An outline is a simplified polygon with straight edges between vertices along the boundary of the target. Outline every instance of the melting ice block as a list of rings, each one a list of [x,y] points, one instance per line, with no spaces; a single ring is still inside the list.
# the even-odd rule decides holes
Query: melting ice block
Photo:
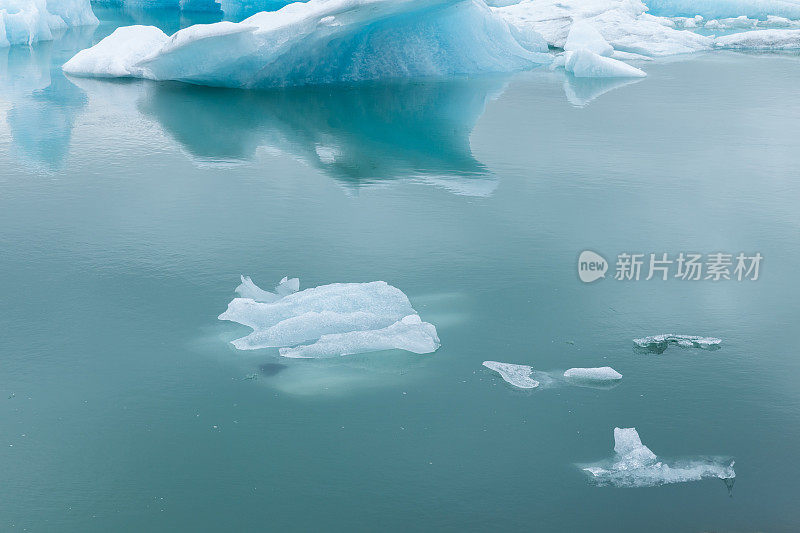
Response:
[[[800,29],[763,29],[736,33],[717,38],[714,43],[716,47],[739,49],[770,50],[800,49]]]
[[[242,276],[242,283],[235,291],[243,297],[233,299],[219,319],[240,323],[253,329],[253,333],[232,342],[237,349],[246,350],[275,347],[294,347],[279,352],[286,357],[326,357],[396,348],[419,353],[430,353],[438,349],[440,343],[434,326],[421,320],[402,291],[382,281],[366,283],[340,283],[320,286],[299,291],[299,280],[284,278],[272,293],[259,288],[247,276]],[[307,345],[297,346],[310,341],[317,341]]]
[[[428,76],[446,76],[515,71],[550,62],[552,58],[544,52],[544,40],[536,39],[531,29],[512,29],[481,1],[465,0],[310,0],[290,4],[278,11],[257,13],[239,23],[224,22],[208,25],[195,25],[178,31],[165,42],[128,44],[148,53],[127,60],[123,68],[113,72],[128,72],[120,75],[158,80],[172,80],[198,84],[244,88],[257,88]],[[123,37],[112,34],[103,42],[78,54],[63,66],[68,73],[85,76],[116,76],[93,59],[94,54],[104,55]],[[99,68],[85,66],[98,63]]]
[[[591,480],[600,485],[608,485],[622,487],[642,487],[701,480],[705,478],[717,478],[725,480],[733,480],[735,476],[733,459],[716,457],[700,457],[668,461],[660,459],[646,446],[642,443],[636,428],[614,428],[614,456],[608,460],[588,465],[581,465],[582,470],[588,474]]]
[[[498,373],[505,381],[518,388],[529,389],[535,388],[539,386],[539,382],[530,377],[533,371],[531,366],[498,362],[494,361],[484,361],[482,365]]]
[[[587,368],[571,368],[564,372],[564,377],[569,381],[584,383],[600,383],[617,381],[622,379],[622,375],[612,368],[607,367]]]
[[[599,55],[586,49],[581,49],[574,51],[567,51],[565,54],[565,70],[574,74],[574,76],[584,78],[592,78],[601,77],[608,78],[631,77],[645,77],[646,73],[639,69],[621,61],[612,58]]]
[[[691,347],[711,350],[719,348],[722,341],[718,338],[687,335],[665,334],[646,337],[633,340],[634,344],[639,347],[658,353],[663,353],[670,344],[672,344],[683,347]]]

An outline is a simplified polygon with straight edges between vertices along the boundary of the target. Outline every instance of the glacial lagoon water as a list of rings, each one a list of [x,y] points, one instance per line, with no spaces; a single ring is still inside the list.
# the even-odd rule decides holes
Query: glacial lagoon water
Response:
[[[646,63],[647,78],[633,82],[579,81],[545,69],[503,77],[313,88],[257,93],[142,82],[67,79],[58,68],[67,58],[131,19],[118,11],[98,10],[102,26],[69,32],[52,43],[0,51],[0,406],[0,529],[9,531],[342,530],[733,531],[793,531],[798,524],[797,443],[800,436],[800,357],[796,352],[800,215],[797,164],[800,147],[800,57],[794,54],[715,53]],[[386,352],[320,360],[289,360],[270,350],[238,351],[229,344],[248,329],[218,320],[242,274],[269,288],[285,275],[300,277],[301,288],[335,282],[384,280],[403,290],[423,319],[436,325],[443,346],[432,355]],[[583,285],[576,276],[576,257],[589,248],[613,261],[618,252],[759,252],[765,257],[758,281],[600,281]],[[733,490],[720,479],[645,488],[594,487],[577,465],[608,459],[615,427],[635,427],[653,453],[666,459],[718,455],[736,458]],[[562,387],[515,391],[481,364],[485,359],[525,364],[541,372],[610,365],[625,377],[613,388]],[[637,352],[631,340],[664,332],[723,338],[719,351],[670,348],[660,354]],[[148,21],[171,31],[191,21],[150,14]]]

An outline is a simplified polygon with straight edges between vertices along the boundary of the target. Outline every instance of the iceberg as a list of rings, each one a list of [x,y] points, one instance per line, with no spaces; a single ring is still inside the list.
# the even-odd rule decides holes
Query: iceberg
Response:
[[[66,73],[78,76],[105,77],[131,77],[240,88],[261,88],[403,78],[453,76],[516,71],[551,62],[543,40],[533,38],[534,32],[527,28],[513,29],[479,0],[311,0],[305,3],[294,3],[274,12],[260,12],[238,23],[228,22],[195,25],[178,31],[166,40],[141,27],[110,35],[93,47],[79,52],[62,67]],[[106,67],[109,50],[137,48],[137,54],[111,69]]]
[[[563,375],[567,380],[579,384],[590,383],[604,383],[617,381],[622,379],[622,375],[612,368],[607,367],[587,368],[572,368],[565,371]]]
[[[239,350],[250,350],[265,348],[290,348],[279,352],[285,357],[304,358],[344,355],[397,348],[418,353],[431,353],[440,347],[440,343],[434,326],[421,320],[402,291],[382,281],[366,283],[338,283],[311,288],[299,291],[299,280],[284,278],[273,293],[261,289],[248,277],[242,275],[242,283],[236,290],[240,297],[233,299],[218,319],[236,322],[254,329],[252,333],[231,343]],[[317,341],[310,344],[298,346],[309,341]]]
[[[659,335],[646,337],[632,340],[637,347],[657,353],[663,353],[670,344],[682,347],[691,347],[709,350],[718,349],[722,341],[718,338],[687,335],[663,334]]]
[[[565,54],[565,62],[564,66],[565,70],[580,78],[604,78],[645,77],[647,73],[626,63],[610,57],[605,57],[586,49],[580,49],[575,51],[567,51]]]
[[[498,362],[496,361],[485,361],[481,364],[485,367],[498,373],[504,381],[516,387],[524,389],[530,389],[538,387],[540,383],[531,377],[533,370],[531,366]]]
[[[781,50],[800,49],[800,29],[763,29],[736,33],[717,38],[714,44],[720,48],[742,49],[765,50]]]
[[[99,23],[91,8],[89,0],[0,0],[0,48],[12,45],[30,45],[42,41],[48,41],[53,39],[53,33],[71,27],[95,25]]]
[[[614,428],[614,456],[609,460],[587,465],[579,465],[594,483],[601,486],[634,487],[644,487],[701,480],[707,478],[718,478],[727,481],[735,480],[734,462],[731,458],[711,457],[702,457],[669,461],[662,460],[642,443],[636,428]]]
[[[649,56],[660,56],[689,53],[712,49],[713,38],[682,29],[677,29],[674,21],[669,18],[656,16],[647,13],[648,7],[639,0],[524,0],[513,4],[491,8],[517,29],[534,31],[542,35],[550,46],[564,49],[573,25],[589,23],[615,50]]]

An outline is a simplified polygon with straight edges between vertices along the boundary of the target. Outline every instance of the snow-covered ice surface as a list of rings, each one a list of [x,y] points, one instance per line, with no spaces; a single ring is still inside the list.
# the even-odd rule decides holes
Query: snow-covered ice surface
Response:
[[[98,20],[92,11],[89,0],[0,0],[0,48],[12,45],[29,45],[42,41],[48,41],[53,39],[53,34],[69,27],[85,26],[98,24]]]
[[[686,348],[697,348],[709,350],[714,350],[720,347],[722,340],[714,337],[707,337],[688,335],[663,334],[641,338],[632,340],[636,346],[656,353],[663,353],[669,345],[675,345]]]
[[[233,299],[218,319],[233,321],[252,328],[252,333],[231,343],[240,350],[251,350],[265,348],[290,348],[279,352],[285,357],[300,358],[328,357],[383,350],[398,349],[421,353],[431,353],[440,347],[440,343],[434,326],[421,320],[402,291],[382,281],[366,283],[340,283],[320,286],[299,291],[299,280],[286,278],[277,286],[275,294],[259,289],[248,277],[243,276],[236,293],[248,296]]]
[[[531,377],[533,370],[531,366],[491,361],[485,361],[481,364],[487,368],[498,373],[503,380],[517,388],[530,389],[538,387],[540,383]]]
[[[623,376],[611,367],[582,368],[572,368],[565,371],[563,375],[568,381],[578,384],[587,383],[602,383],[613,382],[621,380]]]
[[[765,29],[763,30],[755,30],[732,34],[720,37],[715,40],[715,46],[722,48],[762,50],[779,50],[800,49],[800,29]]]
[[[735,479],[734,462],[731,458],[700,456],[702,457],[671,460],[661,459],[642,443],[636,428],[614,428],[614,456],[607,460],[591,464],[579,465],[582,470],[586,472],[592,482],[602,486],[633,487],[645,487],[684,482],[697,481],[707,478],[716,478],[731,482]]]
[[[242,88],[258,88],[414,77],[449,76],[516,71],[551,62],[544,43],[526,28],[511,28],[482,2],[469,0],[311,0],[306,3],[294,3],[274,12],[260,12],[239,23],[226,22],[191,26],[177,32],[166,41],[152,40],[144,57],[138,56],[118,70],[106,69],[95,57],[117,47],[122,36],[113,34],[94,47],[81,51],[63,66],[66,73],[83,76],[118,76],[121,69],[125,76]],[[142,41],[150,39],[153,31],[139,28]]]
[[[535,31],[543,35],[549,45],[564,49],[572,26],[576,23],[589,23],[616,50],[651,56],[658,56],[687,53],[710,49],[713,42],[711,38],[686,30],[676,29],[673,21],[669,18],[653,16],[647,12],[647,6],[637,0],[524,0],[515,4],[493,8],[513,26]]]

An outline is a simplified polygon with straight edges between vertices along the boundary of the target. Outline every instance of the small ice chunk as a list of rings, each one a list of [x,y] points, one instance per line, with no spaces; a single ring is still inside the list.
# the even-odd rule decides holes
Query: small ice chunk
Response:
[[[423,321],[416,315],[409,315],[385,328],[362,331],[353,331],[322,335],[315,343],[293,347],[281,348],[279,352],[281,356],[292,358],[324,358],[395,349],[405,350],[413,353],[422,354],[432,353],[439,348],[440,342],[435,327],[431,324]]]
[[[273,302],[287,295],[299,291],[299,278],[288,279],[288,277],[284,277],[275,288],[275,292],[273,293],[262,289],[253,283],[250,277],[242,275],[240,285],[236,287],[235,291],[241,298],[248,298],[258,302],[266,303]]]
[[[617,77],[645,77],[646,73],[639,69],[623,62],[609,57],[604,57],[585,49],[566,52],[565,69],[577,77],[585,77],[589,78],[600,77],[612,78]]]
[[[711,350],[719,348],[722,341],[718,338],[687,335],[664,334],[635,339],[633,340],[634,344],[639,347],[658,353],[663,353],[670,344],[677,345],[683,347],[692,347]]]
[[[106,37],[93,47],[80,51],[62,66],[63,71],[68,74],[78,76],[113,77],[129,77],[142,75],[142,70],[135,66],[140,61],[165,44],[170,38],[158,28],[151,26],[134,25],[117,28],[112,34]]]
[[[591,23],[584,21],[579,21],[572,24],[564,48],[567,51],[575,51],[583,49],[602,56],[611,56],[614,51],[612,47]]]
[[[673,483],[696,481],[706,478],[719,478],[727,481],[735,478],[733,459],[718,457],[702,457],[669,461],[661,459],[642,443],[636,428],[614,428],[614,449],[615,455],[611,459],[588,465],[580,465],[581,469],[589,475],[591,480],[600,485],[609,485],[621,487],[638,487],[655,486]]]
[[[505,381],[518,388],[529,389],[535,388],[539,386],[539,382],[531,378],[533,370],[531,366],[491,361],[484,361],[482,365],[498,373]]]
[[[796,49],[800,48],[800,29],[767,29],[763,30],[756,30],[737,33],[720,37],[715,40],[715,46],[722,48],[766,50],[779,50]]]
[[[564,372],[564,376],[568,381],[583,382],[608,382],[621,380],[623,376],[611,367],[586,368],[570,368]]]

